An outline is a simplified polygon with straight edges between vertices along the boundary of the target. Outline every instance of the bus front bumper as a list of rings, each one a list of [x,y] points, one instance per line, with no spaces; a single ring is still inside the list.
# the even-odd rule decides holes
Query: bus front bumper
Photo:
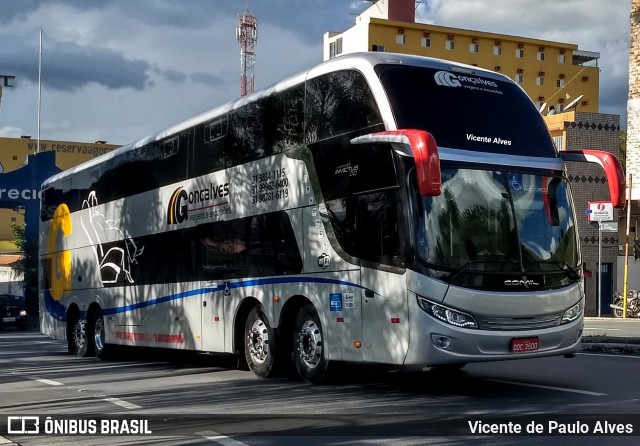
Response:
[[[432,365],[479,362],[529,358],[570,354],[579,351],[583,330],[583,317],[572,322],[555,327],[534,330],[520,331],[484,330],[459,328],[439,321],[426,314],[421,314],[411,326],[411,339],[404,365]]]

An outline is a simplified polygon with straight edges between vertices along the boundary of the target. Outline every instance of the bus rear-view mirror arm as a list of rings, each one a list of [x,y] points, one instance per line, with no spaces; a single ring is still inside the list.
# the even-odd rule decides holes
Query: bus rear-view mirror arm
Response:
[[[590,149],[585,149],[581,150],[572,150],[562,151],[558,154],[563,161],[587,162],[598,164],[603,168],[608,182],[610,197],[613,207],[618,208],[624,207],[625,201],[626,183],[624,171],[620,162],[614,155],[606,151]]]
[[[399,155],[413,157],[415,161],[418,187],[419,191],[422,196],[437,196],[441,194],[442,187],[440,165],[437,144],[433,135],[426,131],[413,129],[402,129],[398,130],[377,132],[357,137],[351,140],[351,144],[378,143],[389,143]]]

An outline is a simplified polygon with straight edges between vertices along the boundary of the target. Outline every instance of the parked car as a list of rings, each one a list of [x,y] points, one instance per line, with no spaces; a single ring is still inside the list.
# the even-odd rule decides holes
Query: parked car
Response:
[[[24,297],[5,294],[0,294],[0,331],[9,326],[17,327],[22,330],[27,329],[27,314]]]

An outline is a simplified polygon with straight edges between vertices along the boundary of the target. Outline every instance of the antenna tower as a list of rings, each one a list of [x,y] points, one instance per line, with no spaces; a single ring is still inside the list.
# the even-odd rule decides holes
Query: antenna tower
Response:
[[[246,12],[238,16],[238,25],[236,31],[236,37],[241,49],[241,83],[240,88],[242,96],[252,93],[254,90],[254,75],[255,53],[255,47],[257,40],[257,18],[249,12],[248,6]]]

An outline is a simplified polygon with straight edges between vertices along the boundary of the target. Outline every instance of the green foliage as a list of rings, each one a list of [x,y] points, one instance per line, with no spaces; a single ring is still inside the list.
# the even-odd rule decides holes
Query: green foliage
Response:
[[[37,239],[31,240],[26,240],[25,230],[26,226],[23,222],[22,224],[11,224],[10,228],[15,238],[15,243],[18,249],[25,254],[20,261],[12,265],[12,270],[16,276],[22,275],[28,313],[37,316],[38,308],[38,296],[37,292],[38,280],[37,261],[38,263],[38,243]]]

